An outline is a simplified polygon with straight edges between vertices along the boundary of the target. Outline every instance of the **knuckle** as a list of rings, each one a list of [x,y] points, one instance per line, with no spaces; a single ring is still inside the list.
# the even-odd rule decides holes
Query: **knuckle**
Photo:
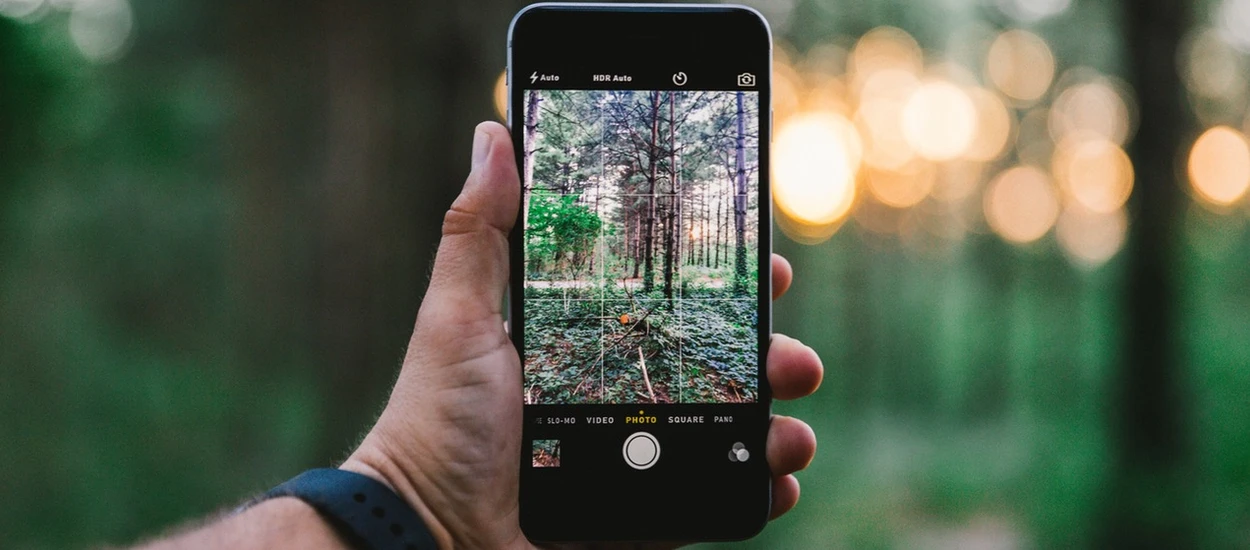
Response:
[[[443,235],[458,235],[474,233],[482,227],[483,221],[480,215],[457,204],[453,204],[444,217],[442,229]]]

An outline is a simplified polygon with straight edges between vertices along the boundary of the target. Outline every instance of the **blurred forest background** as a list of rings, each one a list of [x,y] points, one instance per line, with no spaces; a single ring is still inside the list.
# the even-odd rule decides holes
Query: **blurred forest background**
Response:
[[[792,259],[798,275],[793,291],[776,305],[775,328],[811,343],[826,361],[826,383],[816,397],[775,409],[807,418],[822,439],[819,457],[803,475],[804,502],[746,547],[822,548],[1249,547],[1250,538],[1250,211],[1250,149],[1245,138],[1250,71],[1250,0],[755,0],[777,37],[775,187],[779,229],[774,248]],[[474,122],[495,116],[507,23],[523,2],[211,2],[200,0],[0,0],[0,547],[26,549],[122,543],[235,503],[303,469],[339,460],[379,410],[407,342],[444,211],[464,180]]]

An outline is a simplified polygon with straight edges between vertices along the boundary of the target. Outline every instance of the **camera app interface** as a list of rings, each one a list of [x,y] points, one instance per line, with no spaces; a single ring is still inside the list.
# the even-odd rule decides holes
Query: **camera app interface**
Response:
[[[752,91],[534,89],[522,91],[523,124],[524,354],[523,398],[527,405],[630,405],[624,417],[651,415],[645,408],[650,405],[752,403],[759,399],[759,93]],[[535,441],[534,466],[547,467],[560,464],[559,444]],[[657,423],[714,422],[712,415],[662,414]],[[755,86],[754,75],[738,76],[739,86]],[[684,85],[685,74],[673,74],[674,85]],[[647,439],[633,444],[648,455]]]

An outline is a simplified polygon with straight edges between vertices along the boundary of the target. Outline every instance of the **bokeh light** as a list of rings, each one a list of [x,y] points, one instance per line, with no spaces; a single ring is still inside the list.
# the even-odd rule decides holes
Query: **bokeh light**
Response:
[[[1178,60],[1187,89],[1192,93],[1207,99],[1228,99],[1244,92],[1246,85],[1246,65],[1240,54],[1228,45],[1212,29],[1204,29],[1188,35],[1182,46]]]
[[[493,95],[493,101],[496,113],[500,120],[506,121],[507,115],[508,97],[507,74],[506,70],[500,73],[494,86]]]
[[[985,165],[979,162],[965,161],[944,162],[938,167],[935,183],[929,194],[938,201],[949,203],[958,203],[972,195],[980,183],[985,170]]]
[[[1128,218],[1124,209],[1117,209],[1110,212],[1093,212],[1075,204],[1064,208],[1056,224],[1056,237],[1065,255],[1076,265],[1088,268],[1096,268],[1106,263],[1122,248],[1126,239],[1128,227]]]
[[[801,110],[807,112],[827,112],[836,113],[845,118],[849,117],[853,109],[846,88],[844,78],[821,73],[819,74],[809,74],[804,80],[806,84],[806,92],[803,96],[801,103]]]
[[[923,68],[923,54],[917,42],[906,31],[893,27],[878,27],[864,34],[856,43],[850,55],[847,70],[852,78],[851,85],[857,93],[866,80],[875,72],[888,69],[896,69],[919,74]]]
[[[987,222],[993,231],[1005,240],[1020,244],[1033,242],[1045,235],[1055,223],[1059,213],[1059,201],[1049,177],[1039,169],[1031,166],[1017,166],[1003,172],[990,183],[984,199],[984,211]]]
[[[1068,137],[1056,147],[1052,161],[1052,173],[1066,195],[1088,210],[1098,213],[1110,213],[1120,208],[1127,200],[1132,191],[1134,180],[1134,170],[1128,155],[1117,145],[1099,136],[1092,134],[1078,135]]]
[[[844,73],[848,62],[849,52],[843,45],[832,42],[821,42],[808,49],[803,58],[799,68],[801,72],[811,74],[825,74],[837,76]]]
[[[1004,32],[995,38],[990,47],[986,61],[986,72],[991,82],[1007,96],[1024,104],[1029,104],[1039,99],[1049,88],[1055,72],[1055,63],[1053,55],[1044,40],[1032,33],[1024,30],[1017,29]]]
[[[877,200],[886,205],[897,208],[907,208],[915,205],[928,196],[936,181],[936,167],[931,163],[918,158],[897,169],[888,169],[870,168],[865,171],[865,180],[867,188]]]
[[[71,12],[69,22],[69,30],[72,41],[83,56],[90,61],[101,63],[111,62],[121,57],[129,44],[134,25],[134,15],[128,0],[77,0]]]
[[[33,22],[39,19],[49,10],[45,0],[0,0],[0,16],[6,17],[25,22]]]
[[[1191,186],[1199,197],[1209,203],[1222,206],[1230,205],[1244,196],[1250,186],[1250,148],[1244,134],[1237,130],[1227,126],[1217,126],[1206,131],[1196,140],[1190,152],[1188,160],[1188,173]]]
[[[902,120],[903,102],[889,99],[876,99],[861,103],[855,115],[854,121],[862,136],[865,147],[864,160],[866,164],[883,169],[892,169],[900,167],[914,158],[914,151],[903,134]]]
[[[1250,0],[1222,0],[1215,17],[1218,25],[1218,30],[1220,37],[1243,52],[1250,52]]]
[[[774,198],[779,211],[793,222],[804,225],[827,226],[839,223],[846,215],[855,200],[855,182],[862,155],[862,145],[851,123],[839,114],[827,112],[812,112],[795,116],[779,127],[773,148]]]
[[[1078,82],[1064,89],[1056,99],[1050,112],[1049,127],[1051,137],[1059,143],[1068,135],[1078,133],[1093,133],[1122,146],[1127,141],[1132,129],[1132,117],[1128,101],[1121,91],[1123,87],[1102,76],[1086,76],[1088,69],[1073,72],[1071,79]]]
[[[964,158],[984,162],[994,160],[1001,156],[1012,137],[1014,126],[1013,116],[999,96],[990,90],[974,87],[966,90],[976,109],[977,127],[972,140],[964,154]]]
[[[938,80],[922,83],[909,97],[902,113],[903,133],[907,141],[918,154],[928,159],[938,161],[956,158],[968,150],[977,129],[978,120],[976,108],[968,95],[959,87],[948,82]]]
[[[911,73],[896,69],[887,69],[875,73],[864,82],[860,95],[860,103],[854,117],[854,121],[864,141],[865,149],[865,163],[879,168],[892,169],[898,168],[912,159],[915,153],[903,133],[902,114],[909,96],[919,85],[919,80]]]
[[[802,78],[789,64],[783,56],[779,55],[775,57],[773,68],[772,97],[773,112],[776,122],[784,121],[798,110],[800,105]]]
[[[1060,14],[1069,8],[1072,0],[994,0],[999,9],[1004,15],[1021,22],[1029,23]]]

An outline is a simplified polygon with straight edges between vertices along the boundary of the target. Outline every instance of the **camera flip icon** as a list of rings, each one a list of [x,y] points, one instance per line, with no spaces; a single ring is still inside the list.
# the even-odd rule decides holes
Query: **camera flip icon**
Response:
[[[756,84],[756,78],[754,74],[750,73],[743,73],[737,76],[737,84],[741,87],[754,87]]]

